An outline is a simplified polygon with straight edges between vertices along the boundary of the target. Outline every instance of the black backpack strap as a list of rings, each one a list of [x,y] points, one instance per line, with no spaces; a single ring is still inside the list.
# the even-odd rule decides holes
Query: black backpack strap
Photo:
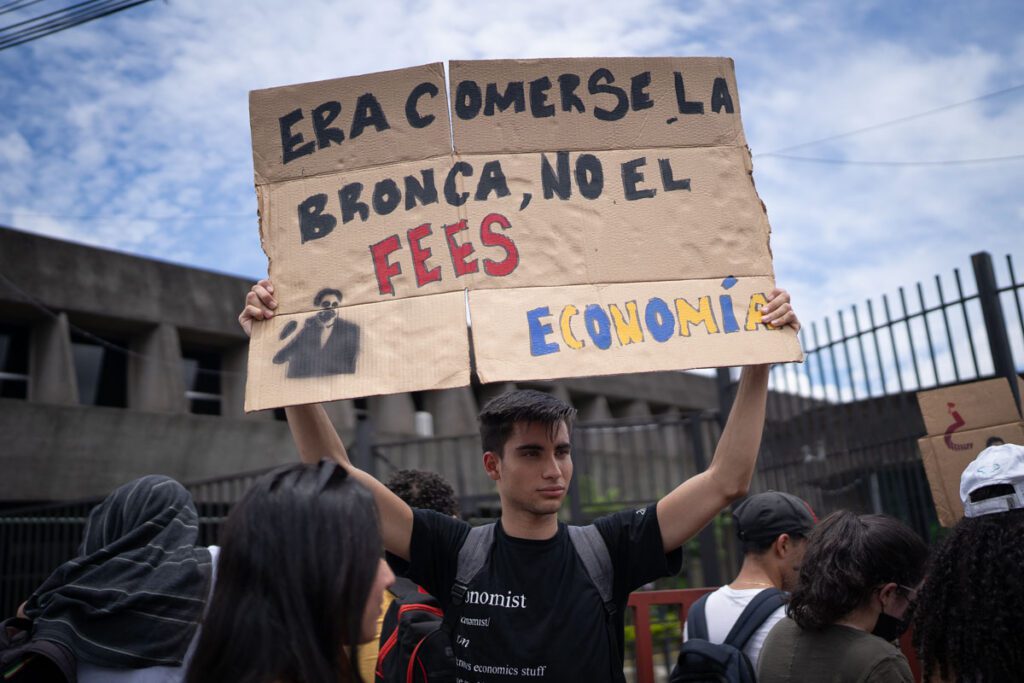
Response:
[[[395,599],[400,602],[405,602],[412,598],[414,598],[420,594],[420,589],[418,585],[411,580],[404,577],[396,577],[394,582],[387,590],[392,593]]]
[[[686,623],[687,631],[687,639],[709,640],[705,609],[705,606],[710,593],[707,593],[699,598],[691,607],[687,615]]]
[[[455,612],[460,611],[469,584],[483,567],[487,559],[494,540],[495,523],[488,524],[471,528],[458,554],[455,580],[451,588],[449,608],[445,612],[444,624],[450,633],[454,626]]]
[[[585,526],[568,526],[569,537],[591,580],[597,589],[608,613],[614,615],[615,609],[613,597],[613,567],[607,545],[596,526],[592,524]]]
[[[745,608],[724,641],[738,650],[743,650],[749,640],[757,630],[761,627],[768,617],[786,602],[786,593],[776,588],[768,588],[758,593]]]

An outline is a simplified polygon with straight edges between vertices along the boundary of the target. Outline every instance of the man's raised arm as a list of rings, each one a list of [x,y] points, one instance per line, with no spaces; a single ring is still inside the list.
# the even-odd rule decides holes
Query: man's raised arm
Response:
[[[401,499],[371,475],[356,468],[349,459],[345,446],[322,406],[317,404],[286,407],[288,424],[302,461],[308,463],[315,463],[324,458],[334,459],[373,494],[378,509],[384,546],[389,552],[409,561],[413,516],[411,508]],[[246,297],[245,306],[239,317],[239,322],[246,334],[250,336],[254,321],[266,320],[272,317],[277,306],[272,283],[265,279],[253,286]]]
[[[732,501],[746,495],[754,472],[764,426],[770,364],[743,367],[737,393],[730,414],[715,451],[712,461],[706,470],[685,481],[658,502],[657,513],[665,552],[676,549],[695,535]],[[768,301],[763,310],[763,321],[777,327],[789,325],[798,330],[799,322],[791,307],[789,293],[776,289],[769,294]]]

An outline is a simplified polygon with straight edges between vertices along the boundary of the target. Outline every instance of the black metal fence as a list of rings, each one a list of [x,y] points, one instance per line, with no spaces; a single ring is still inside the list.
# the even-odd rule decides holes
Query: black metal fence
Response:
[[[1013,377],[1024,365],[1024,281],[1018,281],[1011,254],[1005,257],[1005,284],[998,284],[995,262],[987,252],[972,255],[973,278],[966,283],[957,268],[949,279],[936,274],[933,288],[917,282],[910,294],[901,286],[894,300],[883,294],[878,305],[869,298],[862,307],[855,304],[818,324],[814,321],[800,333],[807,360],[802,365],[775,366],[772,374],[773,388],[793,404],[798,405],[800,397],[828,403],[851,402],[995,376]]]
[[[843,507],[861,512],[885,512],[902,518],[926,538],[934,538],[938,528],[916,441],[926,433],[917,405],[915,391],[997,376],[1007,377],[1016,395],[1015,375],[1024,365],[1024,282],[1018,280],[1011,255],[1006,255],[1001,285],[991,255],[982,252],[972,256],[973,277],[968,280],[957,269],[946,279],[936,274],[933,285],[916,284],[909,294],[902,286],[893,300],[885,294],[878,301],[852,305],[819,323],[812,323],[801,332],[806,358],[804,364],[775,366],[772,372],[768,425],[755,486],[785,489],[803,496],[824,513]]]

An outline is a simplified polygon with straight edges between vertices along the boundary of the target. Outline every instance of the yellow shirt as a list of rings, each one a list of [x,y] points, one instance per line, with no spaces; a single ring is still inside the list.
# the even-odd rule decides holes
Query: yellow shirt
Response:
[[[361,677],[365,683],[371,683],[374,679],[379,648],[380,634],[382,629],[384,617],[394,599],[394,595],[388,590],[384,589],[380,611],[377,621],[376,637],[370,641],[360,644],[358,650],[358,665]]]

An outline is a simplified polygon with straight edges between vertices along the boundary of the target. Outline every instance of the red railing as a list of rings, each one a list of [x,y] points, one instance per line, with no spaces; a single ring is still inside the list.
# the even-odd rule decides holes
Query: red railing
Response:
[[[633,610],[636,638],[635,646],[636,658],[636,683],[655,683],[653,645],[651,631],[650,608],[656,605],[669,605],[679,607],[680,623],[684,622],[689,609],[700,597],[714,590],[713,588],[697,588],[693,589],[649,591],[639,591],[631,594],[627,606]],[[909,630],[900,640],[901,650],[908,659],[915,681],[921,681],[921,669],[911,642],[911,634]]]

